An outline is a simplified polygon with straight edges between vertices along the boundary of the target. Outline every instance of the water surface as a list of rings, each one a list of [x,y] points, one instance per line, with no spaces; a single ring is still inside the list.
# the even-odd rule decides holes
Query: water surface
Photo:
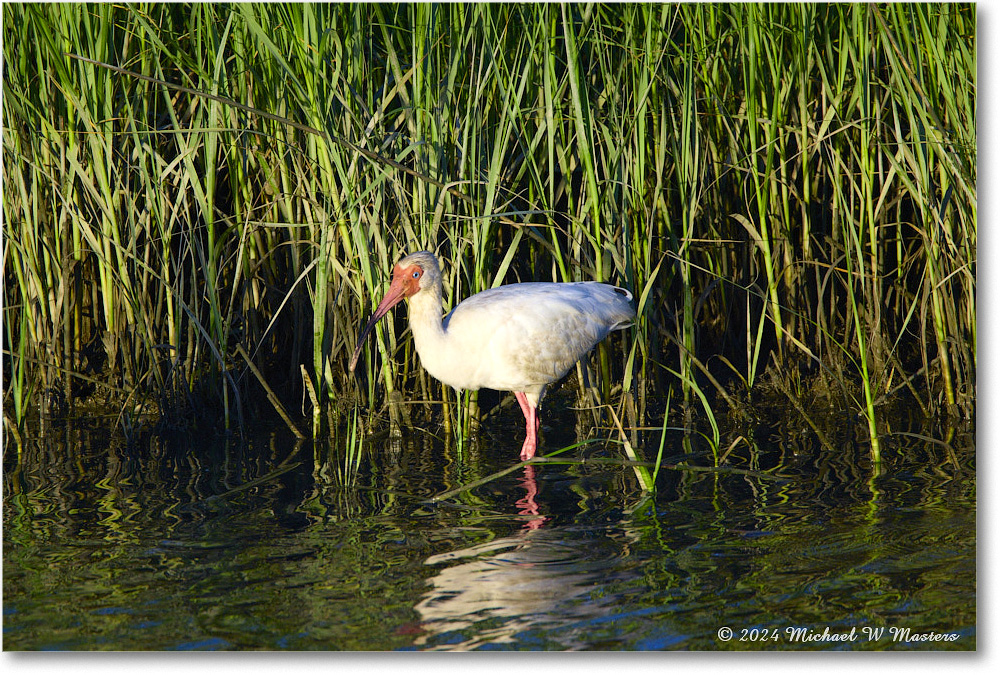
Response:
[[[28,437],[20,453],[11,443],[4,453],[3,624],[5,650],[421,650],[732,649],[967,650],[976,648],[976,501],[973,432],[909,427],[886,436],[882,471],[874,476],[860,432],[846,429],[833,453],[791,425],[762,428],[753,450],[740,443],[723,464],[749,473],[662,470],[654,497],[641,493],[632,468],[611,464],[547,464],[525,467],[439,502],[430,498],[516,464],[522,428],[493,420],[487,434],[459,448],[418,429],[368,442],[356,473],[346,464],[341,442],[296,445],[282,429],[264,430],[247,442],[204,435],[154,438],[130,447],[118,443],[99,420],[65,422]],[[665,442],[669,461],[713,466],[711,449],[678,434]],[[620,446],[601,443],[576,451],[575,457],[618,459]],[[639,439],[647,458],[655,455],[659,432]]]

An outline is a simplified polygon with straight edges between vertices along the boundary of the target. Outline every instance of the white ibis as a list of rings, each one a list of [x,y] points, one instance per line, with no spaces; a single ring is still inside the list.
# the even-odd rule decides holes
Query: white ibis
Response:
[[[390,287],[360,335],[349,369],[354,371],[365,340],[377,321],[404,298],[409,299],[409,323],[423,368],[440,381],[458,390],[490,389],[513,392],[525,417],[527,433],[520,456],[523,461],[533,457],[537,447],[538,407],[547,386],[561,379],[576,363],[612,331],[629,327],[635,316],[629,290],[597,282],[538,282],[510,284],[481,292],[459,303],[442,321],[442,293],[440,267],[435,254],[423,250],[404,257],[395,265]]]

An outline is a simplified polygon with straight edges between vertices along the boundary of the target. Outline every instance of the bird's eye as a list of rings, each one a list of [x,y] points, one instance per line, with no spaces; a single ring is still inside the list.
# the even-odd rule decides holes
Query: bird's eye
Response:
[[[411,275],[412,279],[416,280],[420,278],[421,273],[419,270],[415,270]]]

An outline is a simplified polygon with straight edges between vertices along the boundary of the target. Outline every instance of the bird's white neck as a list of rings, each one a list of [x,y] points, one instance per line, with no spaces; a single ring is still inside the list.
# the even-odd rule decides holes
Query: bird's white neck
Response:
[[[479,381],[477,355],[457,344],[455,334],[443,324],[440,286],[423,289],[409,299],[409,321],[416,349],[423,367],[429,374],[446,385],[458,389],[479,389],[483,384]]]
[[[430,287],[425,289],[409,298],[408,305],[408,318],[416,349],[424,366],[431,374],[435,376],[435,358],[444,355],[447,350],[446,345],[447,339],[442,323],[442,303],[440,287]]]

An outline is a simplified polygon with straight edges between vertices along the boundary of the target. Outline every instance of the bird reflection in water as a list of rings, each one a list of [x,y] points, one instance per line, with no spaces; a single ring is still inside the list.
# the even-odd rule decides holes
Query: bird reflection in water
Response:
[[[538,493],[538,489],[535,479],[535,467],[527,464],[524,468],[524,478],[519,482],[526,492],[525,496],[520,499],[516,502],[516,506],[520,509],[519,513],[523,516],[533,516],[525,523],[523,527],[530,530],[536,530],[542,527],[548,519],[547,517],[539,514],[539,510],[535,498]]]
[[[513,646],[531,641],[531,631],[546,635],[547,647],[567,650],[584,649],[589,646],[580,640],[575,626],[616,614],[619,600],[611,593],[597,592],[622,575],[621,557],[628,551],[628,530],[617,525],[606,528],[556,526],[552,518],[541,514],[534,466],[527,465],[519,484],[526,492],[516,503],[519,517],[528,519],[515,534],[427,558],[424,565],[442,567],[428,582],[431,587],[414,607],[420,616],[421,634],[415,638],[414,645],[425,649],[470,650],[490,645]]]

